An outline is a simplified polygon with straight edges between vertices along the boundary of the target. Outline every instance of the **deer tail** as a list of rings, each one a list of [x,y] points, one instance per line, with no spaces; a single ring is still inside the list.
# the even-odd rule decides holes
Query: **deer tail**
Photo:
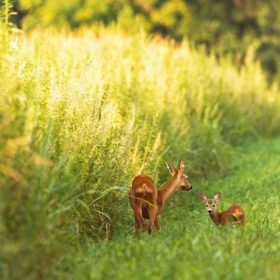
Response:
[[[142,185],[143,190],[143,194],[146,194],[147,190],[147,186],[144,182]]]

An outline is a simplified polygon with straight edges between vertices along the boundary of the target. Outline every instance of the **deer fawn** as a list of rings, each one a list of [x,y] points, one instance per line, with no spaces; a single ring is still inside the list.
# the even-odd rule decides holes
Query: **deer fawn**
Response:
[[[221,193],[220,192],[216,193],[213,199],[208,199],[203,192],[200,195],[200,199],[205,205],[212,221],[217,225],[219,224],[224,225],[227,223],[231,223],[233,225],[239,224],[243,225],[245,221],[245,214],[243,208],[238,205],[233,205],[226,210],[222,212],[218,212],[215,208],[215,207],[217,203],[221,198]]]
[[[144,219],[149,219],[148,233],[151,234],[154,226],[158,229],[160,228],[160,215],[166,203],[177,191],[182,190],[190,191],[192,187],[188,180],[188,176],[184,174],[185,164],[181,159],[177,170],[170,164],[166,162],[167,167],[172,176],[168,182],[161,188],[157,189],[151,177],[143,175],[136,176],[132,182],[132,187],[129,193],[129,198],[131,206],[134,212],[135,219],[135,223],[136,235],[139,235],[140,230],[144,228]]]

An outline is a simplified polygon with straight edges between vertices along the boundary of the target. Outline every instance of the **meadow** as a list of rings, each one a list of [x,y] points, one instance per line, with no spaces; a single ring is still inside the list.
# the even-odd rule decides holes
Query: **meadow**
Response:
[[[66,257],[60,260],[60,265],[67,264],[65,268],[72,274],[71,279],[235,279],[278,279],[280,270],[280,246],[279,242],[280,232],[280,210],[279,206],[280,198],[279,194],[280,180],[280,160],[274,155],[280,153],[280,138],[273,140],[260,140],[238,149],[232,159],[230,173],[224,177],[214,173],[206,180],[193,180],[194,189],[192,193],[182,192],[176,194],[162,216],[162,229],[152,236],[144,233],[139,240],[133,237],[133,231],[132,227],[129,233],[122,233],[108,242],[88,243],[85,251],[84,247],[76,252],[76,257]],[[222,211],[234,203],[238,203],[244,207],[246,215],[246,224],[244,228],[218,227],[212,222],[204,206],[199,200],[198,195],[202,190],[211,198],[218,190],[222,192],[222,198],[217,207]],[[58,273],[59,278],[65,274]]]
[[[230,57],[218,58],[213,54],[206,55],[204,49],[195,49],[186,41],[179,43],[139,33],[128,35],[117,29],[80,30],[74,33],[37,30],[27,33],[1,28],[0,67],[0,238],[2,246],[0,254],[0,278],[5,279],[83,279],[130,278],[179,279],[204,278],[207,274],[213,279],[247,279],[258,276],[272,279],[279,271],[279,246],[276,241],[279,230],[278,212],[279,198],[277,191],[279,175],[279,162],[276,157],[279,150],[280,114],[280,96],[277,84],[269,84],[252,52],[248,50],[244,65],[237,67]],[[172,200],[163,215],[161,231],[152,236],[143,235],[140,240],[134,238],[133,216],[128,201],[127,194],[132,178],[139,173],[151,174],[159,186],[168,179],[168,173],[163,162],[167,160],[175,164],[182,158],[188,163],[186,169],[194,188],[193,193],[182,193]],[[249,222],[243,230],[221,229],[213,226],[197,197],[201,190],[214,192],[221,191],[223,196],[220,207],[228,205],[233,199],[244,206]]]

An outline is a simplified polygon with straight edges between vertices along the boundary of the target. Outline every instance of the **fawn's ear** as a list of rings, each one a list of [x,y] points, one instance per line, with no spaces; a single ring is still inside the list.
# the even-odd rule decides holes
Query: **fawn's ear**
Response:
[[[215,194],[214,199],[215,203],[217,203],[221,198],[221,193],[219,192]]]
[[[184,161],[182,160],[181,159],[178,166],[178,170],[180,170],[183,174],[186,166]]]
[[[207,200],[207,198],[205,194],[204,193],[200,193],[200,197],[199,195],[201,201],[203,202]]]
[[[174,176],[176,172],[176,170],[173,166],[173,165],[168,163],[167,161],[166,164],[167,168],[172,176]]]

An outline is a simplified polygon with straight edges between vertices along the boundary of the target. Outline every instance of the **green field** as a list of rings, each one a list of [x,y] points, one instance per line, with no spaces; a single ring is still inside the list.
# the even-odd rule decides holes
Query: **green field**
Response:
[[[28,33],[11,30],[0,26],[0,117],[0,244],[0,279],[7,279],[181,279],[206,278],[213,279],[277,279],[280,264],[279,243],[279,180],[280,91],[277,83],[269,84],[259,64],[249,49],[242,66],[237,67],[230,57],[219,58],[200,49],[196,49],[186,40],[181,43],[147,36],[143,33],[128,35],[115,28],[82,29],[76,32],[39,30]],[[133,177],[141,173],[150,174],[159,186],[169,177],[164,161],[176,164],[181,159],[186,160],[186,171],[193,186],[193,192],[178,193],[170,202],[163,215],[160,231],[151,236],[143,235],[140,240],[134,238],[133,216],[126,196]],[[233,203],[240,203],[245,209],[247,222],[244,229],[219,228],[213,225],[197,196],[202,190],[210,197],[219,190],[223,196],[218,208],[223,209]]]
[[[280,233],[280,198],[279,194],[280,180],[280,139],[273,140],[261,140],[248,144],[236,150],[231,160],[230,175],[223,177],[213,173],[207,180],[198,179],[193,181],[194,188],[192,193],[180,192],[173,198],[163,215],[161,231],[151,236],[145,234],[139,239],[133,237],[133,223],[131,214],[130,232],[123,232],[108,242],[100,242],[82,247],[74,259],[70,255],[60,262],[66,264],[72,279],[78,279],[278,279],[280,271],[280,245],[279,241]],[[225,209],[232,203],[239,203],[244,207],[246,215],[246,224],[244,228],[218,227],[213,224],[198,197],[200,191],[205,191],[207,195],[211,196],[219,190],[222,194],[222,199],[218,206],[219,209]]]

